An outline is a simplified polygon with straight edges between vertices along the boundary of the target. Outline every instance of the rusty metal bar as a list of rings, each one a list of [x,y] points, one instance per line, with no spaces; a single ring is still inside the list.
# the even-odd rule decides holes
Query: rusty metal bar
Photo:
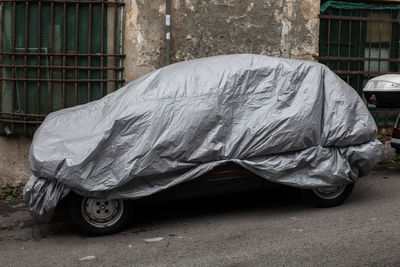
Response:
[[[373,112],[371,113],[380,114],[399,114],[400,112],[400,111],[391,111],[383,110],[385,111],[381,110],[375,110],[370,112]]]
[[[114,54],[117,54],[117,45],[118,43],[116,42],[118,35],[117,36],[118,20],[118,9],[116,5],[114,8],[115,9],[114,20],[114,39],[115,40],[114,45]],[[117,58],[114,58],[114,66],[117,67]],[[116,80],[117,78],[117,71],[114,71],[114,79]],[[115,83],[115,89],[119,88],[118,87],[118,83],[116,82]]]
[[[378,57],[381,58],[381,38],[383,26],[382,22],[380,22],[379,25],[379,38],[378,36],[379,44],[378,53]],[[378,72],[380,72],[380,61],[378,61]],[[380,12],[381,18],[383,14],[383,12],[381,9]]]
[[[385,116],[385,125],[388,125],[388,116]]]
[[[350,19],[349,23],[349,27],[348,42],[348,52],[347,56],[350,57],[351,55],[351,40],[352,26],[352,22]],[[351,82],[349,80],[350,75],[347,75],[347,83]],[[350,71],[350,61],[348,61],[348,71]],[[352,11],[350,9],[350,16],[352,15]]]
[[[317,56],[316,59],[321,60],[339,60],[348,61],[346,60],[355,61],[365,61],[369,60],[374,61],[395,62],[400,62],[400,58],[381,58],[363,57],[345,57],[327,56]]]
[[[38,1],[38,49],[39,55],[37,58],[37,63],[40,67],[41,59],[41,1]],[[40,114],[40,81],[41,80],[37,80],[37,114]],[[40,77],[41,71],[40,73],[40,68],[37,68],[37,77],[40,79],[41,75]]]
[[[54,52],[55,48],[54,47],[54,2],[51,2],[50,9],[51,14],[50,15],[50,53]],[[53,110],[53,83],[50,83],[49,94],[49,111],[52,112]],[[54,78],[53,77],[53,72],[54,70],[53,65],[53,61],[54,57],[52,56],[50,56],[50,79]],[[41,67],[40,65],[39,68]]]
[[[67,53],[69,54],[61,53],[46,53],[46,55],[51,56],[49,55],[56,56],[95,56],[99,56],[102,54],[98,53],[94,53],[90,54],[86,53]],[[0,52],[0,55],[23,55],[26,53],[20,52],[6,52],[2,51],[4,52]],[[124,54],[103,54],[103,56],[110,57],[115,57],[119,58],[127,56]],[[39,55],[39,53],[38,53],[33,52],[28,54],[34,56]],[[43,54],[42,52],[41,54]]]
[[[327,55],[330,56],[330,43],[331,27],[331,21],[329,17],[328,22],[328,36],[327,40],[328,42]],[[331,9],[329,9],[329,15],[331,15]],[[327,61],[327,65],[329,66],[329,58]]]
[[[108,67],[102,66],[104,67],[98,67],[92,66],[94,67],[82,66],[68,66],[68,65],[64,67],[65,66],[51,65],[42,65],[38,66],[34,65],[14,65],[16,66],[10,65],[5,65],[5,64],[1,66],[5,68],[7,67],[12,68],[10,67],[15,67],[16,69],[21,68],[30,68],[37,69],[35,68],[48,69],[64,69],[64,68],[68,70],[69,69],[76,70],[74,69],[81,70],[89,70],[87,69],[96,70],[124,70],[124,67],[116,67],[112,66]],[[42,55],[46,55],[47,57],[47,53]],[[28,55],[29,55],[29,53],[25,54]]]
[[[344,20],[363,21],[374,21],[391,22],[398,23],[398,20],[396,19],[379,18],[361,17],[354,17],[344,16],[326,15],[319,15],[318,17],[321,19],[329,19]]]
[[[342,20],[339,20],[338,29],[338,43],[337,54],[339,58],[340,56],[341,40],[341,24]],[[337,61],[337,70],[341,69],[340,68],[340,64],[339,62],[341,61]],[[343,10],[339,9],[340,14],[341,16],[342,11]]]
[[[89,7],[89,11],[88,9],[89,16],[88,35],[88,54],[90,55],[91,53],[91,40],[92,22],[92,5],[90,2]],[[92,56],[88,56],[88,77],[89,81],[91,77],[91,72],[90,68],[91,64],[91,57]],[[88,82],[88,102],[92,101],[91,100],[91,82]]]
[[[45,0],[45,2],[49,3],[53,2],[54,3],[67,3],[90,4],[98,4],[103,3],[109,5],[124,6],[125,4],[124,2],[116,1],[106,1],[100,0],[102,1],[90,0],[81,0],[83,1],[77,0]],[[36,3],[39,1],[37,0],[0,0],[0,2],[8,3],[17,2],[31,2]]]
[[[398,55],[400,58],[400,40],[397,41],[399,41],[398,51]],[[400,61],[398,64],[398,71],[400,74]],[[399,37],[400,35],[400,28],[398,28],[398,33],[397,33]],[[399,10],[398,12],[400,12]]]
[[[78,38],[79,40],[79,3],[76,3],[75,8],[75,53],[78,53],[79,45]],[[76,54],[74,57],[74,70],[75,68],[74,74],[75,80],[78,80],[78,71],[79,69],[77,68],[78,64],[78,57]],[[74,85],[74,101],[75,105],[78,105],[78,82],[75,82]]]
[[[25,53],[29,52],[28,51],[28,41],[29,21],[29,3],[27,0],[25,7]],[[27,81],[24,81],[24,112],[26,115],[27,111],[27,107],[28,103],[27,98]],[[24,55],[24,65],[27,65],[27,55]],[[27,78],[27,68],[24,68],[24,78]],[[27,132],[26,124],[24,124],[24,134],[28,133]]]
[[[64,1],[63,18],[63,65],[65,68],[66,64],[66,52],[67,54],[66,47],[66,23],[67,25],[66,16],[66,5],[67,5]],[[66,82],[65,84],[66,76],[66,70],[64,67],[62,70],[62,108],[65,108],[65,90]]]
[[[362,29],[363,23],[360,19],[359,24],[359,32],[358,49],[358,56],[360,59],[361,55],[361,51]],[[357,75],[357,92],[360,93],[360,75]],[[362,70],[361,69],[361,60],[358,60],[358,71]],[[364,11],[360,11],[362,17],[362,12]]]
[[[389,40],[389,57],[391,56],[392,46],[392,23],[389,23],[389,35],[390,33]],[[393,14],[392,10],[390,10],[390,16],[392,19]],[[390,62],[389,64],[389,70],[390,68]]]
[[[370,75],[375,75],[392,74],[398,74],[398,72],[392,72],[388,71],[384,72],[372,71],[353,71],[341,70],[335,71],[337,70],[333,71],[337,74],[343,74],[358,75],[362,74],[361,75],[365,74]]]
[[[2,122],[7,122],[11,123],[12,128],[16,127],[13,125],[18,123],[23,124],[35,124],[37,125],[41,123],[42,121],[43,120],[39,121],[40,120],[32,121],[23,120],[7,119],[2,119]],[[4,114],[3,112],[2,114]]]
[[[13,6],[13,14],[12,21],[13,19],[12,32],[12,51],[15,52],[16,32],[16,4],[14,1]],[[11,109],[14,114],[15,110],[15,81],[13,81],[12,84],[12,102]],[[12,55],[12,65],[16,66],[15,61],[15,55]],[[11,75],[14,79],[15,77],[15,68],[12,68],[12,73]],[[11,124],[11,131],[14,132],[14,124]],[[14,119],[13,115],[12,118],[13,119]]]
[[[369,81],[370,77],[370,73],[371,53],[372,48],[371,47],[371,43],[372,43],[370,39],[369,41],[369,50],[368,59],[369,57],[368,62],[368,67],[367,78]],[[372,9],[369,13],[370,17],[372,17],[371,14],[372,16],[373,12]],[[367,29],[368,31],[368,27],[367,25]]]
[[[43,117],[43,118],[47,116],[47,115],[30,114],[15,113],[7,112],[1,112],[1,114],[8,115],[12,115],[22,117]]]
[[[3,44],[4,26],[4,3],[0,3],[0,52],[4,51],[3,50]],[[2,81],[3,73],[3,69],[2,65],[3,63],[3,59],[1,55],[0,56],[0,112],[2,111],[2,105],[3,87],[3,79]],[[0,127],[2,126],[2,120],[1,122],[2,117],[0,113]]]
[[[100,31],[101,29],[100,48],[100,53],[103,54],[104,52],[104,12],[104,3],[102,3],[101,6],[101,24]],[[100,79],[103,80],[104,76],[103,63],[104,65],[104,57],[105,56],[101,55],[100,62]],[[104,93],[104,83],[102,82],[100,82],[100,89],[101,97],[103,97]]]
[[[126,81],[123,79],[102,79],[104,80],[98,79],[53,79],[55,78],[51,79],[25,78],[4,78],[1,80],[12,81],[27,81],[34,82],[38,81],[39,82],[66,82],[64,83],[71,82],[87,82],[91,81],[96,82],[102,82],[100,81],[107,82],[113,82],[120,83]]]

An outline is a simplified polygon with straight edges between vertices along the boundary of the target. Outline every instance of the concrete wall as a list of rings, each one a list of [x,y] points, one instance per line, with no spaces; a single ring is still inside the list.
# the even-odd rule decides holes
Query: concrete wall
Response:
[[[319,1],[311,0],[243,0],[239,1],[233,0],[212,0],[206,1],[184,0],[175,0],[172,11],[172,41],[172,58],[176,61],[180,61],[207,56],[240,53],[251,53],[290,58],[297,58],[311,60],[318,53],[319,9]]]
[[[171,24],[172,28],[171,61],[176,62],[195,58],[215,55],[239,53],[252,53],[291,58],[313,60],[313,56],[318,53],[319,1],[309,0],[173,0],[171,4]],[[125,33],[124,51],[127,56],[124,61],[124,77],[127,82],[163,66],[165,61],[165,0],[126,0]],[[31,139],[23,137],[0,137],[0,185],[3,187],[7,185],[14,186],[23,184],[29,176],[28,155]]]
[[[0,194],[2,189],[3,189],[7,186],[19,186],[25,183],[31,174],[29,169],[28,156],[29,148],[31,143],[31,139],[23,136],[17,137],[0,137]]]
[[[165,0],[126,0],[125,33],[124,51],[126,55],[124,62],[124,77],[127,82],[131,81],[139,77],[163,66],[165,57]]]
[[[311,0],[221,0],[171,0],[171,40],[171,61],[174,62],[207,56],[240,53],[252,53],[291,58],[314,60],[313,56],[318,54],[319,10],[319,1]],[[124,76],[128,82],[147,73],[163,66],[165,57],[165,0],[128,0],[126,5],[125,52],[127,56],[124,62],[125,69]]]

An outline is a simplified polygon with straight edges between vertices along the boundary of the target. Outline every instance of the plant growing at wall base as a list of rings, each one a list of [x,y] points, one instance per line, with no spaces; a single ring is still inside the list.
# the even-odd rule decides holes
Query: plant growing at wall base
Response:
[[[19,194],[17,189],[15,188],[7,188],[5,191],[5,199],[6,201],[10,201],[18,198],[20,194]]]

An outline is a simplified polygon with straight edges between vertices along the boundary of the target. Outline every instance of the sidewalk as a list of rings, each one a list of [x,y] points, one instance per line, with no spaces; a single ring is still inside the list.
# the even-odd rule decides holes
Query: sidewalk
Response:
[[[0,203],[0,230],[4,230],[19,229],[27,227],[31,227],[34,221],[34,220],[29,213],[28,208],[22,200],[15,200],[10,202]]]
[[[23,200],[15,200],[8,202],[0,202],[0,231],[5,230],[16,230],[26,228],[31,228],[35,224],[39,224],[46,228],[49,226],[53,226],[61,224],[69,220],[69,215],[65,205],[61,205],[56,211],[50,223],[48,224],[43,224],[35,221],[35,220],[30,214],[28,208]]]

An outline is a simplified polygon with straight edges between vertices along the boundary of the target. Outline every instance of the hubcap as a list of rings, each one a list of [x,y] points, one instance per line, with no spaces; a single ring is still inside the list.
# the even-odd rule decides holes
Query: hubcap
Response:
[[[118,222],[122,215],[124,207],[122,200],[108,200],[100,199],[85,197],[82,201],[81,209],[83,217],[88,223],[96,227],[102,228],[111,226]]]
[[[346,187],[344,184],[343,186],[339,186],[325,187],[321,188],[313,189],[313,192],[319,197],[323,199],[334,199],[341,195],[345,189]]]

